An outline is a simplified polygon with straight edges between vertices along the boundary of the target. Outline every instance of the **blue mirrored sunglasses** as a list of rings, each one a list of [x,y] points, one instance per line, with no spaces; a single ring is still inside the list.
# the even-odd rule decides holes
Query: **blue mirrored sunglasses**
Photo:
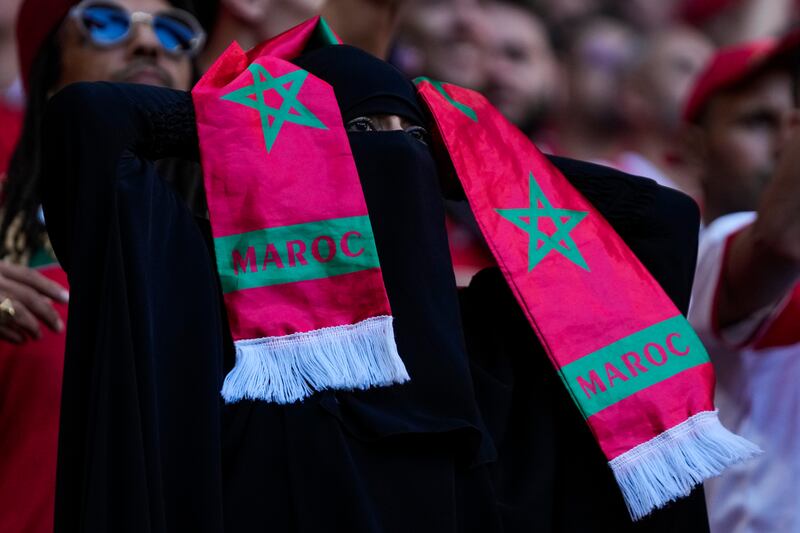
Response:
[[[81,3],[72,8],[70,15],[77,23],[82,32],[97,46],[108,47],[120,44],[130,38],[133,26],[138,23],[150,24],[165,52],[176,55],[195,55],[204,44],[205,34],[198,21],[188,12],[178,9],[171,9],[153,14],[139,11],[131,12],[119,5],[109,1],[88,0]]]

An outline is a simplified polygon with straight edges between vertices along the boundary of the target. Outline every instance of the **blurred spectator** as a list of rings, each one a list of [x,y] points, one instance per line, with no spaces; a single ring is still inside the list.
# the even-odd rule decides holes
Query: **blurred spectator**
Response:
[[[14,34],[14,23],[21,0],[5,0],[4,4],[0,10],[0,183],[5,179],[4,174],[19,133],[22,121],[23,96],[18,77],[17,52]]]
[[[729,45],[741,42],[776,36],[787,30],[795,17],[797,9],[796,0],[683,0],[679,13],[686,21],[700,28],[719,45]]]
[[[235,40],[246,50],[274,36],[319,13],[326,0],[220,0],[215,22],[205,49],[198,60],[198,66],[201,72],[205,72],[230,44]]]
[[[618,20],[604,17],[588,19],[578,28],[564,58],[567,100],[562,106],[556,124],[555,150],[558,154],[591,161],[613,161],[622,149],[625,127],[619,99],[624,75],[628,70],[633,59],[637,43],[635,35],[629,26]]]
[[[43,112],[47,99],[60,88],[72,82],[106,80],[153,84],[187,90],[192,82],[192,64],[188,53],[202,43],[202,30],[187,12],[166,12],[171,6],[166,0],[125,0],[83,1],[76,9],[74,0],[25,0],[20,10],[17,27],[20,74],[25,83],[27,100],[22,136],[11,161],[4,193],[0,246],[0,340],[0,520],[0,531],[7,533],[52,533],[57,445],[67,306],[66,275],[54,260],[40,212],[41,142]],[[131,22],[131,11],[165,15],[158,25]]]
[[[551,45],[546,27],[522,0],[489,1],[485,6],[488,25],[488,53],[486,59],[486,83],[484,92],[488,99],[512,122],[528,135],[535,139],[541,128],[551,117],[560,88],[559,84],[561,74]]]
[[[532,0],[532,4],[535,10],[541,14],[549,24],[555,26],[574,22],[598,14],[603,8],[605,3],[604,0]]]
[[[608,0],[530,0],[533,10],[543,19],[553,38],[557,48],[561,50],[565,43],[569,42],[576,25],[585,20],[599,15],[604,12]]]
[[[690,318],[709,351],[717,373],[716,403],[724,426],[763,447],[764,457],[744,463],[706,483],[712,532],[743,531],[800,531],[798,500],[800,489],[800,365],[800,156],[794,73],[797,56],[797,37],[787,41],[761,40],[720,50],[697,80],[685,109],[685,118],[691,122],[691,146],[701,166],[701,181],[705,194],[705,219],[708,225],[702,233]]]
[[[690,195],[697,201],[701,202],[701,192],[695,176],[678,151],[683,147],[680,142],[682,105],[695,79],[715,51],[710,41],[701,34],[687,27],[675,26],[652,35],[640,49],[626,81],[620,102],[625,118],[628,136],[627,149],[615,160],[616,166],[629,173],[654,179],[662,185],[676,188]]]
[[[621,17],[636,27],[639,31],[646,32],[654,32],[666,27],[671,23],[678,8],[679,0],[611,0],[610,5]]]
[[[413,0],[405,11],[394,59],[400,69],[411,77],[426,76],[470,88],[481,89],[485,81],[483,56],[487,31],[484,11],[479,0]]]
[[[328,0],[322,10],[322,14],[344,43],[356,46],[382,59],[387,59],[400,19],[401,12],[409,3],[402,0]],[[353,17],[354,12],[359,15]]]
[[[488,26],[483,5],[479,0],[413,0],[406,8],[392,59],[409,77],[426,76],[469,88],[480,89],[485,86],[486,77],[485,73]],[[474,274],[492,262],[489,252],[481,237],[469,208],[458,202],[446,202],[448,239],[456,279],[459,286],[466,286]]]

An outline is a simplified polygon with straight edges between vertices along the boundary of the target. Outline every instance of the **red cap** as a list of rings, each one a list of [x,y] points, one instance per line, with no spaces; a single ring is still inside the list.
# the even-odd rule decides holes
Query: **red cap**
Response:
[[[683,111],[683,119],[687,122],[695,121],[712,96],[717,93],[747,79],[755,73],[766,64],[797,50],[800,43],[800,31],[796,31],[789,34],[782,39],[763,39],[720,49],[712,58],[697,78],[690,92]]]
[[[20,8],[17,20],[16,31],[20,72],[23,83],[27,89],[29,85],[29,79],[34,61],[39,51],[50,33],[59,26],[73,5],[77,4],[78,0],[25,0]]]

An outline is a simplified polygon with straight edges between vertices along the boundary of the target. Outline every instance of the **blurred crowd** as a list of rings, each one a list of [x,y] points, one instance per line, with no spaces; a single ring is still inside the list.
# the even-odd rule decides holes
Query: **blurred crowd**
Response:
[[[714,0],[626,1],[605,0],[535,1],[423,0],[407,6],[390,59],[411,76],[424,75],[481,90],[513,123],[527,133],[544,152],[602,163],[686,192],[703,207],[704,197],[697,162],[692,160],[682,113],[691,86],[718,47],[781,35],[789,30],[800,12],[795,1],[718,1]],[[465,230],[453,229],[453,254],[463,282],[484,264]]]
[[[0,294],[13,294],[20,321],[28,320],[21,333],[0,322],[1,343],[20,343],[45,336],[62,355],[65,306],[65,277],[33,275],[19,269],[34,266],[36,254],[48,246],[40,221],[36,153],[43,106],[48,97],[69,82],[105,80],[145,83],[187,90],[234,39],[247,49],[320,12],[344,41],[389,61],[410,77],[424,76],[479,90],[544,152],[604,164],[684,192],[696,201],[710,233],[702,243],[691,318],[710,350],[720,378],[719,400],[723,422],[778,455],[783,473],[767,468],[755,474],[742,470],[728,486],[707,487],[713,529],[720,531],[800,531],[797,477],[800,473],[800,402],[795,381],[800,378],[800,291],[796,288],[800,249],[791,227],[797,224],[800,187],[793,178],[800,146],[793,133],[797,121],[797,36],[791,31],[800,19],[800,2],[793,0],[220,0],[216,1],[108,0],[132,11],[158,11],[173,6],[190,11],[204,30],[203,46],[192,59],[166,54],[156,35],[141,30],[122,47],[85,49],[86,36],[61,24],[74,2],[66,0],[4,0],[0,10],[0,173],[3,177],[2,255],[14,263],[0,265]],[[492,262],[464,205],[448,206],[450,245],[459,284]],[[4,481],[24,475],[10,471],[37,463],[45,485],[54,477],[56,429],[17,443],[21,456],[0,454],[0,495],[18,490]],[[41,415],[57,427],[60,364],[57,356],[47,365],[49,381],[40,384]],[[52,493],[29,501],[29,514],[16,523],[0,516],[0,531],[14,531],[52,501]],[[744,510],[762,499],[775,520],[755,529]],[[11,390],[13,385],[0,364],[0,389]],[[754,493],[748,485],[754,478],[765,480]],[[22,4],[30,13],[17,21]],[[6,436],[0,434],[0,445],[10,445]]]

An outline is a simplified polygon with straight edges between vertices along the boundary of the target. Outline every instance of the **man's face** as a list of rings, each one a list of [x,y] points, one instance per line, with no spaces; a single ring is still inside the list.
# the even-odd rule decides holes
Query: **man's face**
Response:
[[[481,88],[484,81],[484,75],[482,58],[486,31],[483,10],[479,0],[417,0],[406,11],[407,17],[404,27],[404,37],[413,54],[420,56],[407,74],[414,75],[424,75],[470,88]]]
[[[545,19],[555,24],[562,24],[574,20],[589,16],[597,12],[601,6],[599,0],[539,0],[537,3],[537,10]]]
[[[61,36],[62,64],[62,73],[59,88],[77,81],[110,81],[148,84],[184,90],[188,90],[191,85],[192,68],[190,59],[185,56],[174,56],[166,53],[150,25],[146,24],[135,24],[131,29],[130,37],[117,45],[106,48],[98,47],[83,35],[72,18],[68,17],[64,24]],[[139,11],[154,14],[170,8],[170,4],[163,0],[115,0],[119,5],[132,12]]]
[[[8,35],[13,37],[14,26],[17,14],[19,10],[22,0],[3,0],[2,8],[0,10],[0,32],[9,32]]]
[[[487,6],[487,19],[489,23],[487,65],[486,96],[510,121],[523,128],[528,128],[539,122],[552,106],[556,94],[558,78],[555,57],[542,24],[529,11],[504,3],[494,3]]]
[[[710,210],[721,214],[755,209],[759,198],[771,178],[782,149],[791,131],[794,117],[794,109],[792,80],[788,72],[775,70],[763,74],[744,87],[715,95],[707,107],[702,126],[704,138],[704,185]]]
[[[254,32],[256,38],[260,40],[267,40],[314,16],[319,14],[327,0],[219,0],[221,7],[231,16]]]
[[[598,126],[618,128],[620,119],[619,97],[624,73],[629,67],[632,58],[635,44],[633,35],[628,28],[610,19],[600,19],[583,29],[570,53],[569,68],[569,83],[570,105],[576,113]]]
[[[679,126],[682,106],[687,94],[700,72],[711,57],[714,51],[712,43],[702,35],[689,29],[676,28],[657,37],[644,61],[642,76],[643,92],[652,104],[653,114],[657,116],[660,124],[668,129],[673,130]]]

